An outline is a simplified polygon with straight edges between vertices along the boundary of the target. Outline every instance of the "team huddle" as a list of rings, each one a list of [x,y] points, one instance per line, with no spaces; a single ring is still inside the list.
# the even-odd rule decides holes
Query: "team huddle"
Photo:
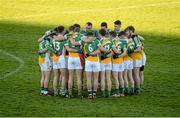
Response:
[[[76,75],[77,85],[78,91],[76,96],[83,97],[83,85],[86,78],[87,90],[87,95],[89,99],[95,99],[97,96],[97,91],[100,87],[100,97],[117,97],[131,95],[135,95],[140,94],[142,86],[144,82],[144,68],[146,61],[146,56],[144,50],[144,43],[143,45],[144,38],[138,34],[135,33],[135,29],[133,26],[129,26],[123,30],[121,30],[121,21],[118,20],[114,22],[114,30],[109,30],[106,22],[102,22],[99,31],[93,29],[93,26],[91,22],[87,22],[85,26],[84,30],[80,30],[81,28],[79,24],[75,24],[69,27],[68,31],[65,30],[64,26],[59,26],[51,30],[46,32],[42,37],[38,39],[39,45],[39,51],[37,52],[39,56],[39,63],[41,71],[41,89],[40,94],[45,96],[49,96],[50,94],[48,89],[51,76],[51,72],[53,71],[53,82],[54,96],[60,96],[72,98],[75,94],[73,90],[75,75]],[[115,90],[111,94],[112,84],[113,80],[115,85]],[[61,81],[61,84],[59,88],[59,81]]]

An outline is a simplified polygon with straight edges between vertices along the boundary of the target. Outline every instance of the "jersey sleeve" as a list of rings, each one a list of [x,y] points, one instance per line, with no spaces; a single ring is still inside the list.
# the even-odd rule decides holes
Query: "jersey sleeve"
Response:
[[[68,42],[67,40],[64,44],[65,46],[69,46],[70,44],[69,40]]]
[[[116,47],[114,42],[113,41],[109,41],[111,42],[111,47],[114,48]]]
[[[100,41],[96,39],[97,45],[98,47],[101,46],[101,42]]]
[[[54,50],[53,45],[52,47],[50,43],[47,39],[45,43],[45,48],[49,49],[47,50],[53,51]]]

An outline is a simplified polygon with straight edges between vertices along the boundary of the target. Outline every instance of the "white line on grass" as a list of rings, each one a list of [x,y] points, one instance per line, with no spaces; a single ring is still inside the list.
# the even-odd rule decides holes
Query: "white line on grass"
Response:
[[[1,53],[5,55],[9,56],[14,59],[18,61],[20,64],[18,67],[19,68],[15,68],[17,69],[13,71],[7,74],[6,74],[2,77],[0,77],[0,79],[4,79],[7,78],[7,77],[12,75],[18,72],[24,65],[24,61],[20,58],[14,55],[2,50],[3,49],[0,49],[0,53]]]
[[[91,12],[106,11],[118,10],[125,9],[141,8],[146,7],[150,7],[163,6],[168,5],[179,4],[180,2],[165,2],[163,3],[159,3],[149,4],[141,5],[127,6],[115,8],[107,8],[91,9],[80,10],[72,11],[73,10],[69,11],[58,12],[48,13],[44,13],[32,15],[21,16],[13,17],[0,18],[0,20],[11,19],[22,19],[27,18],[40,17],[49,16],[61,14],[67,14],[82,13]]]

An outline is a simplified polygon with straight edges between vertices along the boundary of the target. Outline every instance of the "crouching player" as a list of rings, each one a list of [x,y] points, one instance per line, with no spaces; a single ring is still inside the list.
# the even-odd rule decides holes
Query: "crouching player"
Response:
[[[115,46],[119,53],[115,53],[114,51],[114,54],[112,58],[112,74],[115,81],[115,88],[116,86],[115,94],[113,96],[115,97],[124,96],[124,82],[123,75],[124,67],[123,60],[123,56],[125,56],[126,52],[126,47],[125,43],[118,38],[116,38],[116,32],[112,31],[110,33],[110,37],[113,41]]]
[[[94,98],[95,100],[97,91],[98,85],[98,79],[100,68],[100,64],[99,55],[100,51],[99,49],[101,45],[100,41],[93,36],[93,32],[88,32],[87,34],[87,38],[86,38],[88,42],[82,42],[83,44],[83,48],[85,55],[85,70],[87,82],[88,98],[90,99]],[[92,82],[92,77],[93,79],[93,85]]]
[[[39,44],[39,52],[38,50],[39,58],[39,63],[41,71],[41,82],[40,80],[41,88],[41,95],[48,96],[50,95],[48,89],[49,82],[50,78],[50,74],[52,66],[52,61],[51,63],[50,54],[52,50],[53,52],[53,49],[50,43],[50,38],[49,40],[48,36],[44,36]]]
[[[53,58],[53,65],[54,77],[53,84],[54,92],[54,96],[58,96],[58,84],[60,77],[61,74],[61,84],[62,82],[61,89],[61,94],[64,98],[66,95],[66,79],[65,75],[66,71],[66,64],[65,53],[65,49],[64,45],[66,44],[66,40],[58,40],[59,37],[63,37],[64,33],[65,33],[64,28],[63,26],[59,26],[58,29],[57,34],[58,32],[58,36],[54,36],[53,39],[53,45],[54,49]]]

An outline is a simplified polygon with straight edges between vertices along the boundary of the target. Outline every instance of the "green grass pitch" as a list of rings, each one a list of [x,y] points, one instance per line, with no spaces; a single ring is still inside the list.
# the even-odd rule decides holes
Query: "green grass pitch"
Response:
[[[0,0],[0,79],[0,93],[0,116],[180,116],[180,0]],[[137,33],[141,34],[145,39],[145,49],[147,56],[147,64],[145,68],[145,83],[143,87],[143,93],[138,96],[134,96],[119,98],[104,99],[100,98],[96,100],[80,99],[75,98],[71,99],[65,99],[58,97],[43,97],[39,95],[39,87],[40,73],[35,52],[38,48],[37,38],[38,38],[47,30],[61,24],[67,27],[74,23],[78,23],[83,26],[87,21],[91,21],[94,25],[95,30],[99,28],[101,22],[106,21],[108,24],[110,29],[113,29],[113,21],[118,19],[122,21],[122,29],[129,25],[134,25],[137,30]],[[20,66],[22,66],[19,71],[6,77],[6,75],[16,70]],[[15,57],[8,55],[9,53],[17,57]],[[50,88],[52,90],[52,84]]]

